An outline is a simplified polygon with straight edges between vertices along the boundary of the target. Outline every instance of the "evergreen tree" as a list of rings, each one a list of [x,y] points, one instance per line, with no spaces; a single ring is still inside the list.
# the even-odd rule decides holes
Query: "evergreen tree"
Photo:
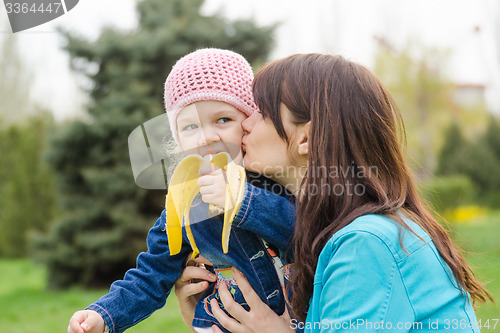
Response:
[[[456,122],[453,122],[451,126],[446,130],[444,137],[444,143],[442,148],[438,156],[438,165],[436,173],[442,175],[451,175],[458,174],[460,167],[458,163],[459,159],[464,155],[464,149],[467,143],[462,134],[461,130],[459,126]]]
[[[483,190],[482,194],[485,199],[485,203],[497,208],[500,203],[500,124],[499,119],[492,116],[490,116],[488,126],[484,135],[478,138],[471,150],[470,159],[474,159],[477,163],[475,169],[470,170],[471,175],[471,179],[476,180],[480,185]],[[475,157],[473,154],[477,154],[477,150],[483,152],[483,155]]]
[[[87,76],[93,84],[89,93],[93,103],[88,110],[89,121],[77,121],[67,125],[54,139],[48,156],[57,173],[57,183],[60,190],[62,214],[45,237],[38,240],[38,250],[48,266],[50,288],[63,288],[75,284],[90,286],[103,286],[122,276],[125,270],[133,266],[138,253],[145,248],[145,235],[164,207],[165,191],[150,191],[139,188],[135,185],[128,156],[127,139],[132,130],[147,120],[163,113],[163,84],[171,68],[179,58],[190,52],[203,47],[229,48],[242,54],[253,64],[264,62],[271,48],[273,27],[260,28],[250,21],[229,22],[218,16],[201,16],[200,11],[202,0],[145,0],[138,3],[139,27],[131,32],[124,32],[111,28],[105,29],[94,43],[67,31],[61,31],[67,40],[66,49],[71,56],[73,68]]]
[[[446,176],[461,175],[465,176],[470,179],[477,190],[479,204],[487,204],[495,206],[500,203],[500,194],[497,192],[500,187],[500,126],[497,119],[491,117],[488,127],[485,133],[470,140],[465,140],[462,135],[461,131],[457,124],[452,125],[447,132],[445,136],[445,142],[438,158],[438,165],[437,174]]]
[[[491,147],[491,149],[494,155],[500,160],[500,119],[493,116],[490,116],[485,136],[485,144],[486,144]]]

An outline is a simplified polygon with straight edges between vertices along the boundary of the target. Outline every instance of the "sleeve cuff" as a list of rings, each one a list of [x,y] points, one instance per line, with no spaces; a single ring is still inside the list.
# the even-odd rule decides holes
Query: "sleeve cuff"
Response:
[[[105,328],[104,333],[116,333],[113,321],[111,317],[107,311],[103,308],[97,304],[93,303],[86,308],[88,310],[92,310],[97,312],[103,319],[105,323]]]

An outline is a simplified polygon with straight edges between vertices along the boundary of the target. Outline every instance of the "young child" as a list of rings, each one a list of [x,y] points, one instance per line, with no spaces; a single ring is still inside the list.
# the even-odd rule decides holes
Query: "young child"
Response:
[[[216,298],[223,309],[218,293],[218,283],[226,283],[236,301],[248,310],[248,306],[233,279],[230,268],[234,266],[244,274],[260,297],[279,315],[285,311],[285,299],[283,275],[282,264],[289,269],[292,258],[290,243],[293,237],[295,222],[295,206],[283,188],[265,178],[248,173],[241,204],[232,223],[228,252],[224,253],[221,244],[223,224],[222,215],[209,218],[209,203],[224,207],[225,183],[221,169],[208,174],[201,169],[203,176],[199,178],[200,192],[190,210],[191,232],[201,255],[212,262],[217,281],[211,284],[197,303],[192,324],[196,332],[212,332],[211,326],[215,324],[224,330],[211,313],[210,299]],[[204,156],[227,152],[235,163],[242,163],[241,143],[243,132],[240,122],[257,110],[253,101],[252,88],[253,73],[249,63],[240,55],[229,50],[211,49],[201,49],[180,59],[173,68],[165,83],[165,105],[173,135],[182,152]],[[184,227],[182,233],[182,245],[179,253],[171,256],[166,230],[166,213],[165,209],[150,231],[147,239],[148,251],[140,254],[137,259],[137,267],[128,271],[123,280],[115,281],[111,286],[109,292],[84,310],[76,312],[70,320],[68,333],[103,332],[119,333],[136,324],[163,306],[175,282],[180,276],[192,249]],[[280,196],[262,188],[281,191]],[[276,251],[284,261],[279,260]]]

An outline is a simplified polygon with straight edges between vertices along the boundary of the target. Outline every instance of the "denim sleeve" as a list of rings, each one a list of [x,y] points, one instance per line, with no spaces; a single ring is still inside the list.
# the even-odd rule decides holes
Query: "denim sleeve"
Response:
[[[236,228],[240,228],[254,233],[274,245],[281,251],[288,252],[290,248],[295,229],[296,209],[295,204],[288,198],[280,196],[264,189],[258,188],[246,182],[245,187],[243,200],[239,210],[234,219],[233,224]]]
[[[331,251],[330,255],[320,257],[314,283],[316,288],[319,283],[322,287],[321,295],[314,295],[312,301],[312,307],[318,311],[319,317],[313,319],[322,323],[321,330],[313,332],[332,332],[349,330],[363,332],[376,331],[369,325],[378,324],[387,316],[388,303],[391,297],[398,297],[392,294],[394,281],[397,270],[397,264],[390,250],[382,240],[373,234],[362,231],[353,231],[342,236],[332,244],[328,243],[324,250]]]
[[[141,321],[163,306],[175,282],[181,275],[184,261],[191,251],[190,244],[183,243],[181,253],[170,257],[168,245],[168,240],[165,229],[166,225],[166,214],[165,209],[149,232],[147,238],[148,251],[138,255],[136,268],[127,271],[123,279],[114,282],[111,286],[109,292],[87,308],[98,312],[103,318],[111,333],[119,333]]]

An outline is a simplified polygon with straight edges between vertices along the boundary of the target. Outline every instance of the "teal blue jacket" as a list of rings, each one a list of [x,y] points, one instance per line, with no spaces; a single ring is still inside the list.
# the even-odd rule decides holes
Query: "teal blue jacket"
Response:
[[[365,215],[356,219],[350,224],[334,234],[325,246],[320,254],[314,280],[314,286],[306,323],[299,323],[305,326],[305,332],[377,332],[381,331],[402,332],[480,332],[468,292],[461,292],[450,269],[440,256],[429,236],[415,222],[404,220],[424,241],[406,229],[399,227],[395,221],[381,215]],[[398,232],[401,232],[403,249],[400,245]]]

